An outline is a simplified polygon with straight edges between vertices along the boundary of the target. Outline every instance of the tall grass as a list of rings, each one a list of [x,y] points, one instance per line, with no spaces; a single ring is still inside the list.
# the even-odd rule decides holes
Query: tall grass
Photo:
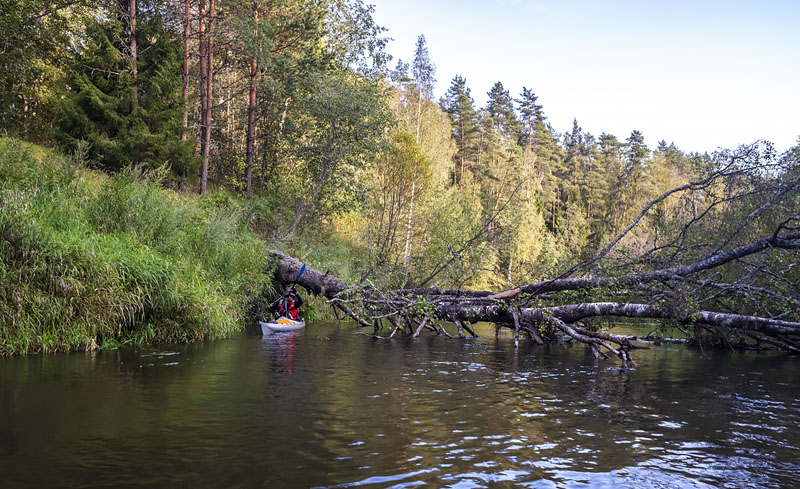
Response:
[[[111,177],[85,169],[79,154],[69,157],[12,139],[0,138],[0,339],[0,354],[66,351],[131,343],[151,343],[220,337],[239,329],[251,303],[259,298],[270,285],[264,244],[249,229],[246,218],[236,205],[218,204],[215,200],[181,196],[160,187],[160,172],[146,174],[130,169]]]

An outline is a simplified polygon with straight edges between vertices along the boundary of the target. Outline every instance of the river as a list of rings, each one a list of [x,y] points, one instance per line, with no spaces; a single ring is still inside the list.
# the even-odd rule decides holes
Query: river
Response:
[[[315,323],[300,332],[263,336],[250,332],[207,343],[0,359],[0,488],[309,488],[382,487],[673,488],[767,488],[800,486],[800,358],[781,354],[715,352],[711,354],[673,345],[633,352],[640,367],[626,370],[613,361],[596,362],[585,345],[515,346],[508,336],[496,339],[488,327],[479,339],[455,340],[432,336],[376,340],[342,324]]]

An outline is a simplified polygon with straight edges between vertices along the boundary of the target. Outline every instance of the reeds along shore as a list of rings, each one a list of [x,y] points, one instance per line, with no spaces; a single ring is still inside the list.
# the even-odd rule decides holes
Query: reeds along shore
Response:
[[[0,138],[0,326],[0,355],[81,350],[125,344],[196,340],[223,336],[240,328],[248,309],[268,285],[267,260],[263,242],[251,232],[240,209],[208,198],[180,195],[162,188],[160,171],[124,170],[112,177],[87,169],[80,156],[65,156],[48,149],[7,138]]]

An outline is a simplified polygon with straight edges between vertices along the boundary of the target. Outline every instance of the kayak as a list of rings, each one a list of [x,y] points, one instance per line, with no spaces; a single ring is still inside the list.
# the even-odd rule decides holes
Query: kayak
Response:
[[[262,334],[266,335],[275,332],[295,331],[301,329],[306,325],[303,319],[295,320],[282,316],[277,319],[267,322],[263,322],[259,321],[262,330]]]

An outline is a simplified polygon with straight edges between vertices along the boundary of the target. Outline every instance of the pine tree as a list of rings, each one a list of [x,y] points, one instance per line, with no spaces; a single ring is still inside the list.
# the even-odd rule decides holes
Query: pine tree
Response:
[[[502,82],[496,82],[488,93],[487,112],[493,123],[495,130],[500,134],[502,139],[510,145],[516,137],[520,129],[520,124],[514,111],[513,100],[508,91],[504,89]]]
[[[252,193],[252,175],[255,157],[255,122],[257,103],[257,82],[259,71],[259,59],[262,54],[260,49],[256,49],[254,54],[250,57],[250,70],[248,96],[247,117],[247,131],[245,173],[245,191],[249,197]],[[260,20],[261,14],[256,3],[253,3],[253,9],[252,20],[255,25],[253,30],[254,36],[258,36],[258,25]]]
[[[516,101],[519,106],[519,110],[522,122],[520,136],[520,144],[524,147],[530,147],[534,145],[535,122],[544,122],[545,118],[542,109],[542,105],[537,104],[538,98],[531,89],[524,87],[520,97]]]
[[[655,152],[662,154],[666,160],[672,167],[681,172],[690,172],[693,170],[691,160],[673,143],[668,144],[663,140],[658,143],[658,146]]]
[[[450,120],[452,135],[457,147],[455,158],[456,166],[453,173],[453,183],[459,185],[463,184],[465,170],[474,160],[477,150],[477,143],[476,138],[478,131],[476,110],[469,90],[463,77],[456,75],[442,101],[442,109],[448,116]]]
[[[573,119],[573,124],[571,132],[564,134],[564,146],[566,154],[565,165],[565,177],[562,182],[562,186],[564,193],[562,200],[565,202],[569,201],[574,202],[579,200],[581,196],[581,188],[585,186],[584,155],[584,141],[582,132],[582,128],[578,125],[577,119]]]
[[[189,101],[190,83],[190,66],[191,54],[190,50],[191,40],[191,0],[184,0],[184,10],[182,19],[183,27],[183,54],[182,77],[183,86],[182,87],[183,110],[182,117],[182,126],[181,141],[187,140],[188,136]],[[182,180],[185,180],[186,176],[185,171],[181,176]]]
[[[605,224],[603,234],[615,233],[621,218],[622,203],[628,196],[630,189],[625,185],[624,166],[624,149],[622,143],[612,134],[602,133],[599,138],[599,158],[598,165],[605,176],[605,191],[606,199],[603,206],[605,210],[604,217]]]
[[[639,192],[645,185],[645,181],[648,177],[648,170],[647,159],[649,154],[649,150],[644,142],[644,138],[641,132],[637,130],[633,130],[626,142],[627,143],[625,164],[626,162],[625,172],[628,183],[633,190]]]
[[[535,171],[541,182],[542,191],[540,195],[547,219],[547,224],[552,232],[556,232],[561,206],[561,183],[565,177],[566,173],[563,150],[559,145],[553,129],[549,124],[545,122],[546,118],[541,108],[535,105],[535,99],[527,102],[534,102],[525,110],[532,110],[535,117],[533,129],[533,151]]]
[[[499,209],[502,201],[508,197],[515,185],[525,174],[519,166],[522,151],[518,144],[518,135],[521,128],[514,109],[513,100],[501,82],[496,82],[487,94],[488,98],[484,122],[482,123],[485,158],[486,162],[483,167],[486,178],[483,183],[486,202],[485,215],[494,215]],[[501,256],[510,256],[510,231],[505,220],[496,220],[489,226],[489,239],[496,243]]]
[[[598,163],[598,150],[596,137],[589,133],[583,134],[583,142],[581,154],[581,159],[583,175],[581,186],[581,200],[585,204],[587,211],[587,217],[592,219],[594,210],[599,209],[601,203],[604,199],[605,188],[604,181],[604,176]]]
[[[258,186],[283,181],[280,166],[283,151],[292,154],[297,150],[285,144],[287,129],[299,117],[295,117],[298,101],[307,94],[314,76],[331,67],[331,55],[320,49],[327,6],[311,0],[258,0],[250,3],[226,4],[221,20],[219,35],[229,37],[232,42],[226,46],[228,66],[221,64],[216,68],[220,73],[220,86],[231,86],[229,98],[233,98],[236,103],[219,116],[244,122],[238,125],[230,122],[230,130],[215,135],[218,139],[217,152],[227,152],[216,159],[231,162],[226,176],[219,171],[214,172],[239,185],[249,194]],[[236,165],[244,153],[244,171]],[[240,98],[234,96],[239,89],[245,95]]]
[[[202,162],[200,173],[200,195],[205,195],[207,189],[211,141],[213,104],[214,70],[214,40],[216,20],[216,10],[215,0],[209,0],[209,7],[207,13],[204,8],[206,1],[200,0],[200,17],[201,31],[207,19],[208,26],[205,38],[201,37],[201,52],[200,62],[201,66],[205,65],[205,76],[201,76],[200,83],[205,87],[200,91],[205,102],[202,106],[201,120]],[[202,48],[205,41],[205,49]]]

